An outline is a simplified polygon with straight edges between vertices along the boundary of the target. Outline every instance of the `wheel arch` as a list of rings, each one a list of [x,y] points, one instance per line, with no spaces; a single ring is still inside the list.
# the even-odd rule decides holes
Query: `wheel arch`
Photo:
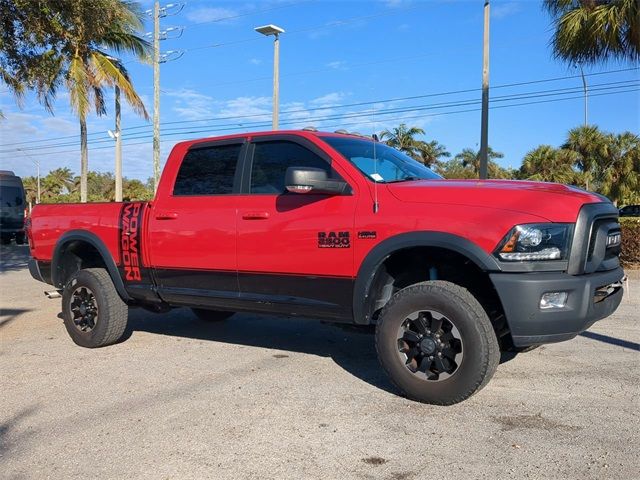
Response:
[[[353,301],[354,322],[358,324],[367,324],[372,323],[376,298],[373,297],[372,292],[376,292],[384,286],[375,284],[381,278],[380,271],[385,268],[385,262],[393,255],[416,248],[433,248],[451,252],[466,259],[483,272],[497,271],[501,270],[497,261],[476,244],[465,238],[449,233],[433,231],[422,231],[402,234],[386,239],[373,248],[365,258],[360,267],[355,281]]]
[[[83,230],[73,230],[65,233],[59,238],[53,253],[51,267],[53,285],[59,288],[63,288],[66,281],[70,276],[81,268],[100,266],[106,269],[114,285],[117,292],[123,301],[127,302],[131,300],[126,290],[116,264],[110,252],[104,243],[96,234]],[[69,261],[70,253],[75,256],[81,261],[73,264]],[[90,260],[90,265],[83,266],[82,262]],[[99,265],[94,263],[99,260]],[[86,258],[89,254],[91,258]]]

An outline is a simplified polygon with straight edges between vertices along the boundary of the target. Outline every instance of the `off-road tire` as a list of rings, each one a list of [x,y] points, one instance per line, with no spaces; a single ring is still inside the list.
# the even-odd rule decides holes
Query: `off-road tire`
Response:
[[[97,348],[113,344],[120,340],[126,329],[128,318],[128,307],[118,294],[108,273],[105,269],[97,268],[87,268],[79,271],[72,277],[63,290],[62,301],[62,308],[64,323],[68,333],[76,344],[88,348]],[[93,294],[97,308],[97,314],[94,327],[91,331],[83,332],[76,326],[71,309],[72,296],[79,287],[86,287]]]
[[[191,308],[192,311],[197,318],[202,321],[209,322],[218,322],[223,321],[229,318],[235,314],[235,312],[222,311],[212,310],[197,308]]]
[[[408,398],[422,402],[439,405],[451,405],[465,400],[484,387],[494,374],[500,359],[499,345],[494,330],[486,313],[480,304],[467,289],[446,281],[426,281],[405,288],[396,293],[381,311],[376,329],[376,347],[381,364],[391,380]],[[460,333],[464,350],[464,355],[458,369],[448,378],[438,381],[431,381],[418,377],[407,368],[398,353],[398,330],[409,315],[422,310],[431,310],[439,312],[451,320]]]

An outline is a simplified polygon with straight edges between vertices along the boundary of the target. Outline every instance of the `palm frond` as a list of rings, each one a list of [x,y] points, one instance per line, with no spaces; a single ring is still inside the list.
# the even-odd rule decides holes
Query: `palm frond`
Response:
[[[128,102],[135,112],[147,120],[150,118],[143,103],[134,88],[123,65],[117,60],[99,51],[94,51],[91,55],[91,60],[96,72],[96,80],[100,83],[104,83],[113,86],[118,86]]]

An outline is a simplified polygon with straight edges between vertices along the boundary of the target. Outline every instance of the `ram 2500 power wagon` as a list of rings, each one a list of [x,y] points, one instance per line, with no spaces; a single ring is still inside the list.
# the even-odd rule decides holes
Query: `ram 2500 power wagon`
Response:
[[[375,341],[381,364],[394,383],[411,399],[438,404],[461,402],[484,386],[497,368],[501,350],[521,351],[532,346],[569,339],[615,311],[621,301],[623,272],[619,264],[620,234],[617,209],[604,197],[564,185],[523,181],[445,180],[402,153],[372,139],[345,134],[310,131],[281,131],[228,136],[179,143],[171,151],[153,202],[36,205],[27,231],[32,253],[30,271],[34,277],[62,291],[63,321],[72,340],[83,347],[99,347],[117,342],[126,330],[128,305],[159,311],[187,306],[202,320],[222,320],[239,311],[307,316],[362,325],[375,323]]]

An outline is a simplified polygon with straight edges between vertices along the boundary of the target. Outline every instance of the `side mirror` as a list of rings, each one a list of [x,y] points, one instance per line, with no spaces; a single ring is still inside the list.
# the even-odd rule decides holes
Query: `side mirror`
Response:
[[[286,169],[285,180],[285,186],[288,192],[302,194],[309,193],[335,195],[339,195],[348,191],[348,184],[341,180],[329,179],[325,170],[323,169],[308,167],[290,167]]]

